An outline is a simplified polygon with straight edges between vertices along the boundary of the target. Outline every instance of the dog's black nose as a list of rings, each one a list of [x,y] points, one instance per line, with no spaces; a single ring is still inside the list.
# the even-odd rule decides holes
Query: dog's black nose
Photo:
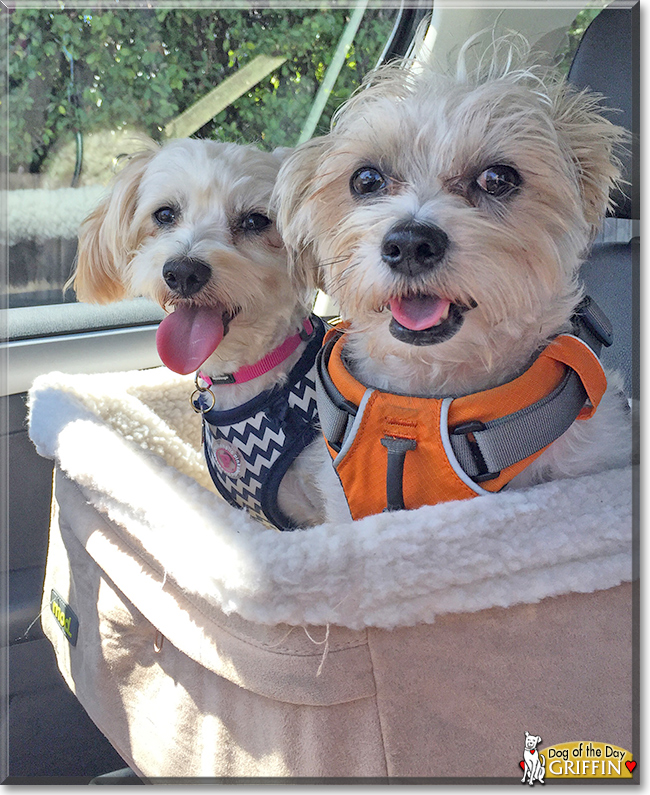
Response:
[[[197,293],[209,280],[211,273],[210,267],[202,261],[186,257],[167,261],[163,267],[163,278],[170,289],[179,296],[187,298]]]
[[[391,268],[404,274],[413,276],[431,269],[444,257],[449,245],[449,239],[445,232],[435,225],[410,221],[395,225],[385,236],[381,248],[381,255],[384,262]]]

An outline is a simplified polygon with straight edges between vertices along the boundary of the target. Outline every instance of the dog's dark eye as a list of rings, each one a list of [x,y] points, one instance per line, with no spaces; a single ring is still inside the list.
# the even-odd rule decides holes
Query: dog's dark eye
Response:
[[[364,166],[356,171],[352,176],[350,180],[350,188],[353,194],[364,195],[375,193],[383,189],[387,184],[386,179],[382,173],[374,167]]]
[[[243,217],[240,226],[245,232],[260,232],[267,228],[272,222],[268,217],[260,213],[251,213]]]
[[[152,214],[156,223],[160,226],[169,226],[175,223],[177,216],[177,211],[172,207],[166,206],[160,208]]]
[[[493,165],[482,172],[476,180],[478,187],[486,193],[494,197],[504,197],[514,192],[522,184],[522,179],[518,172],[512,167],[505,165]]]

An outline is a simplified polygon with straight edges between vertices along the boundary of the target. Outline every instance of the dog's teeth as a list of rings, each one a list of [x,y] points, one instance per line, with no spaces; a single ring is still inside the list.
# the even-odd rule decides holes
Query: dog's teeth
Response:
[[[446,321],[449,315],[450,307],[451,306],[447,306],[443,312],[441,316],[437,322],[432,325],[437,326],[441,324]]]

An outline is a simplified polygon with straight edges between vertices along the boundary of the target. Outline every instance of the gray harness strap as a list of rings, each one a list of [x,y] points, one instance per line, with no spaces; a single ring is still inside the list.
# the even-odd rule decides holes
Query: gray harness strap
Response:
[[[587,397],[586,392],[578,375],[570,369],[558,387],[546,397],[526,408],[484,424],[480,422],[469,423],[450,429],[449,438],[454,454],[462,468],[471,479],[478,483],[498,477],[502,470],[541,450],[565,432],[575,420]]]
[[[345,399],[334,384],[329,374],[327,363],[337,337],[334,337],[320,349],[316,361],[316,395],[320,422],[322,431],[327,441],[333,449],[339,452],[342,444],[349,432],[357,412],[357,407]]]
[[[525,408],[489,422],[471,422],[449,429],[449,440],[454,454],[463,470],[472,481],[479,483],[498,477],[501,471],[537,452],[553,442],[570,427],[585,403],[587,394],[577,373],[570,368],[561,383],[547,396]],[[358,408],[343,397],[334,384],[328,372],[327,364],[336,337],[319,351],[317,362],[317,400],[322,431],[329,445],[338,453],[344,443],[353,423]],[[573,334],[587,344],[598,357],[602,345],[609,346],[612,342],[611,324],[594,300],[587,296],[577,307],[573,319]]]

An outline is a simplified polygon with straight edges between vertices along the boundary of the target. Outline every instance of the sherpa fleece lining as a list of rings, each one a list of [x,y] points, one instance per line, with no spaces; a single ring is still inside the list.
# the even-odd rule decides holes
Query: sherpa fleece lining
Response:
[[[246,619],[266,624],[334,624],[356,629],[368,626],[387,628],[433,622],[436,615],[537,602],[546,597],[609,588],[632,579],[632,471],[630,467],[575,479],[404,512],[371,516],[351,524],[325,524],[303,531],[280,533],[267,529],[223,501],[215,492],[201,454],[200,419],[191,409],[192,378],[159,369],[96,375],[47,374],[38,378],[30,392],[30,435],[40,455],[54,459],[58,467],[78,484],[87,500],[117,525],[125,543],[188,593]]]

